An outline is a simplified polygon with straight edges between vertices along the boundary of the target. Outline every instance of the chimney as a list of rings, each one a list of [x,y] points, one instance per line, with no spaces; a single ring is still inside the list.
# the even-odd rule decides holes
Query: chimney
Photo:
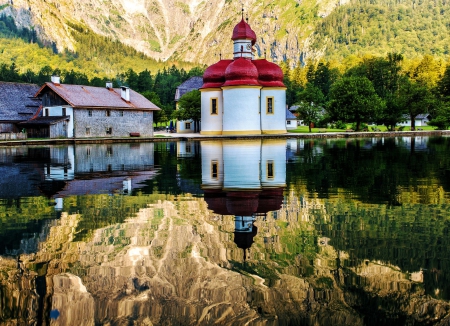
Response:
[[[122,86],[121,87],[121,98],[127,102],[130,102],[130,89],[128,87]]]
[[[107,81],[106,83],[106,87],[109,91],[110,90],[113,88],[113,83],[111,81]]]
[[[56,85],[60,85],[60,76],[52,75],[51,78],[51,82]]]

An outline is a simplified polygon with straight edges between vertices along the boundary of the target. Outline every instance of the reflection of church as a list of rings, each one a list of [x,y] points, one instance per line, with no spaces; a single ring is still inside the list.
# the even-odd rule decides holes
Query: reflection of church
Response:
[[[204,192],[204,197],[209,209],[219,215],[235,215],[235,243],[245,251],[253,244],[253,238],[257,232],[254,222],[257,217],[265,217],[268,212],[280,209],[283,201],[283,194],[286,184],[286,140],[266,140],[226,141],[221,142],[201,141],[202,167],[202,188]]]

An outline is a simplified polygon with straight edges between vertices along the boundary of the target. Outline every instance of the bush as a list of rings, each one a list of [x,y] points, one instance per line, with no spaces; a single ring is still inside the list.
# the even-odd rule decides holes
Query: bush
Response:
[[[338,121],[337,121],[333,124],[331,125],[333,129],[343,129],[343,130],[347,128],[345,123],[340,120]]]

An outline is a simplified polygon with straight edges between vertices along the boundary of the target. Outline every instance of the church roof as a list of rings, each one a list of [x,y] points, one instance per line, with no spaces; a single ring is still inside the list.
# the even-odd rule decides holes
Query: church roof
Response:
[[[57,84],[50,82],[46,82],[36,94],[36,97],[40,96],[46,88],[50,88],[70,105],[75,108],[109,108],[133,109],[160,110],[157,106],[140,94],[130,89],[130,101],[123,100],[121,96],[121,89],[117,88],[95,87],[91,86],[62,84]]]
[[[196,90],[197,90],[202,87],[203,83],[203,78],[199,76],[193,76],[181,84],[176,88],[175,99],[175,101],[177,101],[185,94],[191,91]]]
[[[203,76],[203,86],[200,88],[219,88],[223,86],[247,86],[280,87],[285,87],[283,80],[283,73],[281,69],[277,64],[270,62],[265,59],[253,60],[241,57],[231,60],[221,60],[207,68]],[[232,36],[232,40],[243,39],[251,39],[253,45],[256,41],[256,35],[247,22],[243,18],[234,28]]]
[[[223,86],[251,85],[257,86],[261,84],[258,83],[258,70],[251,60],[243,58],[238,58],[228,65],[225,72],[225,82]]]
[[[232,40],[244,39],[248,39],[252,40],[252,44],[256,44],[256,35],[247,22],[242,18],[242,20],[234,27],[232,36]]]
[[[221,87],[225,82],[225,72],[228,66],[234,60],[220,60],[220,61],[208,67],[205,71],[203,77],[203,84],[202,88],[214,88]]]
[[[265,59],[261,59],[257,60],[252,60],[253,63],[257,68],[259,76],[258,75],[258,80],[261,86],[266,87],[285,87],[283,80],[283,73],[281,69],[277,64],[270,62]]]

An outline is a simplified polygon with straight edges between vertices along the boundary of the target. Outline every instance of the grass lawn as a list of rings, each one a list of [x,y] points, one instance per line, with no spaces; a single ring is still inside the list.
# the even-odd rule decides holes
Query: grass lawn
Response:
[[[335,132],[344,132],[347,130],[343,129],[339,129],[319,128],[312,128],[311,133]],[[373,132],[374,130],[383,132],[387,130],[386,126],[382,125],[375,126],[371,125],[367,127],[369,132]],[[298,128],[293,130],[289,130],[289,132],[296,133],[309,133],[309,127],[307,126],[298,126]],[[420,129],[425,131],[430,130],[435,130],[436,128],[437,127],[429,126],[416,126],[416,131],[419,131]],[[408,126],[404,126],[406,127],[397,127],[396,130],[401,131],[410,131],[411,128]],[[348,125],[347,128],[351,130],[351,125]]]

